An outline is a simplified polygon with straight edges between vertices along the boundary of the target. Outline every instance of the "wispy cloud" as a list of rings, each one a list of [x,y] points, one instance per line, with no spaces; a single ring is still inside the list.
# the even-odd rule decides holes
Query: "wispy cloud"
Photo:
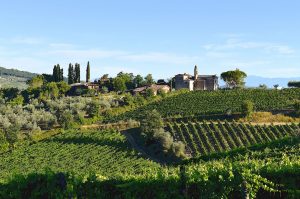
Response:
[[[287,55],[292,54],[296,51],[287,45],[280,44],[274,43],[262,42],[244,41],[238,38],[229,38],[223,43],[215,44],[217,43],[206,44],[202,46],[205,50],[210,51],[220,51],[231,50],[250,49],[261,49],[265,51],[265,52],[269,52]]]

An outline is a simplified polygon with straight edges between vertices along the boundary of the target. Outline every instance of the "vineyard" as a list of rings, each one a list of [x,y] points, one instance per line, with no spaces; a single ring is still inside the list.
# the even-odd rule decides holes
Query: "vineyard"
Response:
[[[300,179],[299,175],[300,169],[300,151],[299,138],[294,138],[293,142],[279,144],[280,147],[270,148],[261,151],[251,152],[242,156],[217,160],[203,161],[199,163],[188,164],[183,166],[165,167],[158,167],[154,164],[139,163],[140,165],[149,166],[150,169],[135,174],[121,173],[115,173],[115,175],[110,175],[111,172],[98,174],[88,174],[88,169],[83,177],[71,173],[43,172],[38,168],[36,161],[32,160],[32,166],[36,168],[38,172],[33,171],[27,176],[18,176],[13,178],[7,183],[0,183],[0,198],[150,198],[245,198],[245,193],[249,194],[250,198],[299,198],[300,183],[298,183]],[[63,165],[58,170],[70,172],[72,165],[79,164],[75,157],[67,166],[63,158],[69,155],[60,153],[62,158],[61,161]],[[108,161],[112,168],[106,171],[111,171],[118,166],[122,171],[129,167],[121,169],[124,159],[117,154],[114,162]],[[5,173],[8,167],[15,168],[17,163],[20,170],[27,164],[22,163],[26,158],[19,157],[21,160],[7,163]],[[132,160],[132,164],[138,163],[127,156],[127,162]],[[99,160],[103,165],[106,160]],[[44,161],[50,161],[43,157]],[[89,156],[89,152],[84,155]],[[1,168],[3,168],[3,162]]]
[[[166,130],[170,132],[174,139],[182,141],[186,146],[188,152],[193,156],[206,155],[206,154],[222,152],[223,151],[229,151],[236,148],[248,147],[249,146],[260,143],[267,143],[279,139],[286,137],[290,137],[295,136],[298,132],[299,127],[295,124],[287,125],[263,125],[265,126],[257,125],[253,125],[245,123],[240,123],[234,122],[230,123],[226,121],[224,122],[214,122],[189,122],[185,123],[183,122],[179,123],[175,122],[166,124]]]
[[[133,119],[138,119],[144,111],[157,109],[163,117],[171,117],[175,115],[187,116],[217,114],[224,114],[229,111],[233,113],[241,111],[241,105],[244,100],[251,100],[254,104],[256,111],[267,111],[287,109],[291,107],[293,100],[300,99],[300,89],[269,90],[255,89],[246,89],[244,90],[236,90],[216,91],[212,92],[208,91],[201,91],[182,93],[168,97],[160,101],[151,103],[136,109],[136,110],[127,112],[120,115],[105,119],[108,121],[126,119],[132,118]]]
[[[138,156],[138,154],[129,147],[125,137],[120,133],[114,130],[103,131],[67,132],[39,142],[31,145],[18,148],[11,152],[0,155],[0,179],[3,180],[15,174],[26,174],[32,172],[41,172],[46,169],[50,169],[57,172],[72,172],[78,175],[85,175],[91,172],[96,172],[99,174],[107,176],[116,175],[119,173],[135,174],[147,169],[157,167],[159,165]]]

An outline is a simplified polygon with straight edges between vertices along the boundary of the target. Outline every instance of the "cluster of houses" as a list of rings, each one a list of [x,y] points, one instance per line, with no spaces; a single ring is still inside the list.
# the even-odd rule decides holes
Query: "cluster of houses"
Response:
[[[188,73],[181,74],[177,74],[174,78],[175,84],[173,89],[177,90],[182,89],[187,89],[191,91],[204,90],[217,90],[219,86],[218,83],[218,76],[216,75],[199,75],[197,66],[195,66],[194,69],[194,75],[186,74]],[[162,90],[166,92],[166,93],[171,91],[172,90],[170,86],[170,85],[163,81],[162,82],[155,84],[154,84],[147,86],[139,87],[129,91],[130,92],[134,95],[138,93],[141,94],[145,94],[147,89],[152,89],[155,95],[157,94],[158,90]],[[101,90],[100,83],[90,82],[87,82],[83,83],[76,83],[71,85],[71,89],[75,89],[79,88],[84,89],[92,89],[100,91]]]

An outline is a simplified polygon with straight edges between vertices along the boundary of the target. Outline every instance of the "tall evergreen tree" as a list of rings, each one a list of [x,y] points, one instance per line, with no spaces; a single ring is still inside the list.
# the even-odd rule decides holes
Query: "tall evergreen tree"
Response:
[[[53,81],[55,81],[56,77],[56,65],[54,65],[53,70],[52,77],[53,75]]]
[[[55,74],[56,72],[56,78],[55,82],[59,82],[60,81],[61,73],[60,65],[58,63],[56,69],[56,70]]]
[[[87,64],[86,75],[86,82],[90,82],[90,67],[89,60]]]
[[[72,64],[70,62],[68,70],[68,84],[73,84],[74,82],[74,69]]]
[[[75,77],[74,80],[75,78],[75,83],[80,83],[80,64],[76,63],[75,66]]]
[[[63,81],[64,80],[63,75],[63,68],[61,68],[60,71],[60,75],[59,82]]]

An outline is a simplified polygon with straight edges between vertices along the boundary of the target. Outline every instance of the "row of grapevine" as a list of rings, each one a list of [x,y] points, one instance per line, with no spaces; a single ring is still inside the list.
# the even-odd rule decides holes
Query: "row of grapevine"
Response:
[[[132,111],[130,111],[110,119],[113,120],[122,120],[132,118],[138,119],[146,110],[150,110],[157,109],[164,118],[168,117],[172,117],[175,115],[179,115],[186,117],[203,115],[224,114],[228,112],[236,113],[241,111],[241,105],[244,100],[249,100],[253,102],[255,106],[255,110],[260,111],[282,110],[283,109],[291,108],[291,103],[296,99],[300,99],[300,91],[299,87],[294,89],[274,90],[253,89],[217,91],[197,91],[179,94],[167,97],[163,100],[151,103]]]
[[[95,145],[87,140],[93,136],[78,136],[84,138],[84,143],[77,143],[77,150],[67,150],[76,143],[70,141],[70,135],[56,138],[64,139],[64,148],[60,144],[48,141],[48,148],[39,148],[32,144],[33,149],[45,154],[53,148],[59,154],[51,154],[53,159],[61,158],[62,164],[60,168],[52,171],[40,169],[35,159],[39,159],[50,166],[49,156],[34,153],[27,147],[22,150],[23,156],[7,165],[14,169],[18,165],[19,170],[14,170],[18,175],[4,181],[0,180],[0,198],[10,199],[19,198],[129,198],[200,198],[299,198],[300,146],[299,137],[281,140],[273,147],[264,150],[246,151],[244,155],[231,156],[198,162],[187,162],[178,166],[164,166],[160,167],[153,164],[147,165],[138,159],[132,159],[124,154],[112,152],[116,155],[111,155],[112,146],[101,143],[101,139],[114,141],[107,131],[107,136],[101,136],[95,135],[102,146],[101,150],[95,150]],[[141,166],[152,168],[147,170],[137,169],[136,173],[127,173],[123,171],[128,168]],[[88,156],[90,152],[94,155],[86,159],[87,163],[82,162],[77,169],[72,165],[80,163],[75,159],[80,159],[84,156]],[[29,161],[33,162],[30,166],[36,168],[27,175],[22,168],[27,166]],[[186,124],[179,124],[179,126],[186,125],[191,133],[194,134],[196,124],[190,123]],[[104,174],[101,172],[105,162],[107,167],[112,166],[113,175],[109,172]],[[93,174],[86,168],[90,163],[100,170]],[[5,165],[0,165],[1,173],[6,172]],[[74,156],[73,160],[67,158],[68,154]],[[94,165],[101,160],[100,166]],[[75,169],[70,174],[70,168]],[[125,150],[120,146],[119,151]],[[101,153],[101,158],[96,154]],[[64,156],[68,159],[66,163]],[[291,125],[292,129],[296,126]],[[197,123],[202,127],[204,125]],[[84,175],[77,175],[79,173]]]
[[[235,148],[243,147],[247,147],[256,144],[261,143],[265,143],[279,139],[288,136],[293,136],[300,127],[295,124],[287,125],[254,125],[242,123],[232,122],[230,123],[226,121],[224,122],[219,121],[215,122],[197,122],[179,123],[175,122],[171,123],[167,123],[166,130],[170,132],[174,136],[175,140],[179,140],[183,142],[186,146],[189,152],[190,151],[194,157],[195,156],[212,153],[213,152],[229,151]]]
[[[0,178],[5,179],[17,173],[22,174],[26,174],[32,172],[40,172],[48,168],[56,172],[64,171],[67,172],[71,172],[77,175],[84,175],[88,173],[96,172],[102,175],[108,176],[112,176],[118,173],[136,174],[148,168],[154,168],[159,167],[159,165],[143,158],[133,151],[126,139],[126,137],[119,132],[112,130],[78,132],[77,132],[72,131],[60,134],[53,137],[36,143],[31,145],[17,148],[11,152],[0,155]]]

